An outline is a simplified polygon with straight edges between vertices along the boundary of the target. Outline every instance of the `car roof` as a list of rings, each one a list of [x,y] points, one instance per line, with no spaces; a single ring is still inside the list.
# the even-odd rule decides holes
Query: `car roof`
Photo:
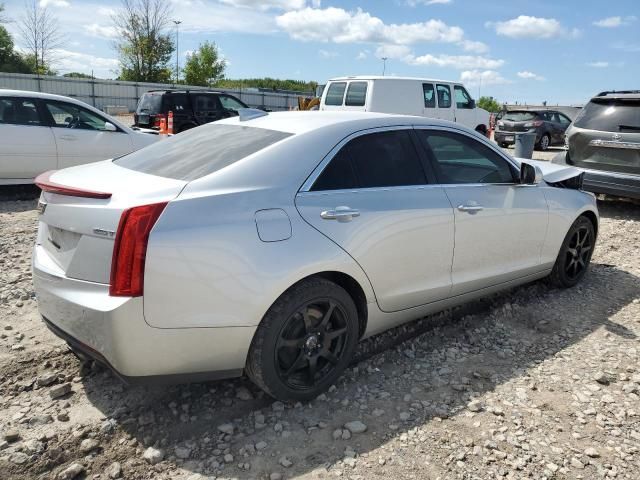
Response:
[[[455,123],[426,117],[369,112],[349,111],[288,111],[286,112],[275,112],[246,120],[240,120],[238,116],[214,122],[274,130],[297,134],[334,126],[341,124],[353,131],[371,128],[399,125],[454,126],[459,129],[460,125]]]
[[[193,89],[194,90],[188,89],[179,89],[175,90],[171,89],[158,89],[154,90],[148,90],[142,94],[168,94],[181,93],[216,94],[226,94],[226,92],[214,91],[215,90]]]
[[[384,80],[417,81],[436,82],[442,82],[456,84],[463,84],[458,81],[449,80],[420,77],[412,77],[390,76],[368,75],[361,75],[359,76],[349,76],[337,77],[329,79],[329,81],[337,81],[360,80],[377,80],[375,81]]]
[[[601,92],[593,97],[592,99],[612,98],[631,99],[640,99],[640,90],[624,90],[622,91],[607,91]]]

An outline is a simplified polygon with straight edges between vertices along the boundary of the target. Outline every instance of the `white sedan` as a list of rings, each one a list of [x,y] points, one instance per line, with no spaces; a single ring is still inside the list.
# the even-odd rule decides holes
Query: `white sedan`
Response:
[[[157,141],[160,137],[135,131],[115,119],[84,103],[68,97],[27,91],[7,90],[0,90],[0,185],[21,184],[33,183],[34,177],[43,172],[113,158],[139,149]]]
[[[245,373],[266,392],[279,399],[308,400],[329,387],[351,361],[358,340],[394,326],[497,291],[547,277],[558,287],[572,287],[587,273],[599,226],[595,197],[581,190],[582,171],[541,162],[519,163],[477,133],[450,122],[418,117],[351,112],[241,112],[239,117],[210,123],[121,158],[50,173],[35,180],[42,189],[39,230],[33,256],[33,276],[40,312],[47,325],[79,354],[96,359],[130,381],[155,381],[167,377],[180,381],[229,377]]]

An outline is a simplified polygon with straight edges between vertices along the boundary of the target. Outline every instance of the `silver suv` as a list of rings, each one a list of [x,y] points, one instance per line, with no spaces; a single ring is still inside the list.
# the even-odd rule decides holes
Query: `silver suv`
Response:
[[[609,91],[600,93],[591,99],[576,118],[566,132],[567,151],[560,154],[553,159],[553,163],[573,165],[585,169],[584,188],[592,192],[640,199],[640,90],[632,91]]]

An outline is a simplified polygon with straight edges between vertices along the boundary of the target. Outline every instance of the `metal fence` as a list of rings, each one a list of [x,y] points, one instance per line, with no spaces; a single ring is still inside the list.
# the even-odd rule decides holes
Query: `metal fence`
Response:
[[[126,107],[128,112],[134,112],[141,95],[147,91],[157,89],[179,89],[202,90],[207,88],[197,86],[148,83],[95,79],[87,79],[23,74],[5,73],[0,72],[0,89],[10,89],[32,91],[63,95],[75,98],[102,110],[107,110],[107,107]],[[297,107],[297,100],[298,94],[263,91],[256,89],[224,89],[214,88],[214,90],[229,93],[237,97],[251,107],[262,108],[273,111],[287,110]]]

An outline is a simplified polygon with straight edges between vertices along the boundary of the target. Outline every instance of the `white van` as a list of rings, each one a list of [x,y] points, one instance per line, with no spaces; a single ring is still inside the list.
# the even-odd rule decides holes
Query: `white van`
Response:
[[[490,113],[476,106],[476,102],[461,83],[448,81],[418,78],[371,76],[351,76],[331,79],[323,90],[319,110],[347,110],[402,114],[430,117],[457,122],[484,135],[488,132]]]

